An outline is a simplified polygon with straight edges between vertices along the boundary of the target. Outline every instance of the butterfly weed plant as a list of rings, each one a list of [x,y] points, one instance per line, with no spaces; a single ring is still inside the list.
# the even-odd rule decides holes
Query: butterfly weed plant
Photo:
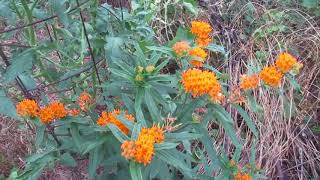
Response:
[[[44,9],[45,2],[21,0],[18,4],[14,1],[0,1],[4,18],[8,20],[13,19],[29,24],[40,19],[36,24],[21,27],[19,33],[28,48],[13,48],[11,62],[1,74],[2,80],[1,113],[16,119],[35,133],[34,152],[27,158],[23,169],[10,177],[14,179],[33,179],[39,177],[42,171],[52,168],[57,164],[76,167],[79,159],[88,159],[88,179],[219,179],[235,179],[239,180],[264,178],[262,170],[255,166],[255,154],[254,141],[259,138],[259,133],[247,112],[259,107],[252,94],[257,88],[268,88],[281,89],[287,82],[286,77],[292,81],[302,65],[294,56],[285,50],[280,52],[274,64],[264,64],[261,71],[251,72],[240,77],[237,91],[228,89],[227,80],[220,71],[209,62],[213,53],[218,60],[227,61],[228,53],[222,44],[216,44],[213,37],[214,26],[195,17],[187,26],[179,28],[173,40],[165,44],[157,43],[153,29],[147,24],[154,13],[141,3],[134,1],[134,7],[130,12],[123,8],[113,8],[106,4],[100,4],[96,1],[59,1],[51,0],[47,2],[49,9]],[[241,115],[252,135],[251,159],[245,167],[239,165],[244,144],[241,135],[235,131],[230,107]],[[225,135],[231,142],[224,142],[234,150],[233,154],[224,153],[225,144],[218,147],[214,145],[214,136],[208,127],[213,123],[223,128]],[[13,39],[16,29],[12,29],[9,22],[9,30],[1,33],[1,38]],[[13,98],[5,88],[15,87],[17,83],[23,93],[19,94],[17,89]],[[50,38],[37,37],[37,32],[44,29]],[[97,169],[102,167],[102,172],[97,173]]]

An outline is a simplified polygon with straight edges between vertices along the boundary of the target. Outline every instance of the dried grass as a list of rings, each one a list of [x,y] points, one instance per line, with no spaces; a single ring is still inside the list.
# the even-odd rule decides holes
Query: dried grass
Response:
[[[246,73],[248,66],[252,63],[261,68],[262,64],[268,63],[272,63],[280,50],[280,44],[298,50],[300,56],[299,60],[305,65],[297,79],[302,89],[302,98],[297,101],[296,94],[291,86],[284,95],[291,105],[296,105],[297,109],[297,114],[292,114],[292,118],[284,118],[284,98],[279,98],[276,91],[271,89],[260,89],[254,92],[256,98],[264,110],[264,119],[259,119],[255,113],[250,113],[251,118],[256,125],[259,131],[260,137],[254,146],[256,150],[256,166],[265,170],[265,174],[272,179],[301,179],[320,178],[320,151],[319,136],[314,134],[310,128],[312,124],[319,124],[319,119],[320,93],[319,81],[320,63],[319,59],[320,45],[320,18],[316,19],[312,16],[302,11],[300,6],[292,4],[290,7],[284,8],[277,2],[267,5],[260,1],[227,1],[221,0],[217,1],[198,1],[204,8],[200,10],[198,19],[205,19],[211,22],[215,31],[215,38],[218,38],[218,44],[222,44],[228,50],[228,62],[223,62],[210,59],[209,62],[214,65],[220,70],[229,74],[230,78],[228,84],[232,90],[238,82],[241,75]],[[244,19],[249,6],[253,6],[255,10],[254,15],[255,21],[261,19],[263,15],[270,13],[271,7],[288,14],[293,14],[307,23],[296,26],[291,26],[288,21],[289,33],[285,33],[277,32],[270,35],[266,34],[264,38],[259,40],[253,37],[244,38],[245,30],[248,26]],[[236,127],[237,133],[244,141],[244,149],[241,156],[241,164],[244,165],[249,162],[250,154],[250,148],[253,144],[253,136],[248,129],[242,119],[237,116],[237,114],[232,111],[235,122],[239,122]],[[180,16],[169,22],[161,20],[164,14],[158,13],[158,17],[154,22],[154,27],[159,30],[157,34],[160,42],[167,41],[170,36],[166,35],[167,32],[174,33],[172,29],[173,25],[187,25],[191,18],[184,19],[181,17],[191,17],[189,16]],[[214,142],[216,147],[221,147],[222,144],[231,142],[224,134],[223,129],[218,129],[219,135]],[[267,51],[266,62],[261,63],[261,59],[256,56],[256,51]],[[232,145],[226,145],[224,151],[231,155],[234,151]],[[267,28],[269,24],[262,24],[257,29]],[[233,17],[228,20],[221,18],[227,18]],[[166,1],[161,1],[164,5]],[[162,12],[160,7],[158,12]],[[288,85],[289,80],[285,80]]]
[[[0,175],[8,176],[10,172],[11,168],[15,167],[18,168],[23,168],[24,164],[24,160],[27,153],[28,155],[32,150],[32,140],[33,134],[25,128],[18,127],[18,122],[14,120],[0,116]]]
[[[293,118],[285,118],[284,114],[285,108],[284,99],[278,96],[276,91],[271,89],[267,90],[261,88],[255,92],[255,96],[263,107],[264,113],[264,118],[260,119],[253,113],[249,114],[260,131],[260,138],[255,146],[256,150],[256,165],[266,170],[266,174],[273,179],[300,179],[319,178],[320,156],[320,150],[319,137],[313,134],[309,126],[312,121],[316,121],[317,116],[315,113],[319,104],[319,88],[316,79],[319,78],[319,68],[320,28],[316,21],[311,17],[297,9],[282,10],[286,13],[293,13],[302,18],[308,23],[304,26],[290,29],[291,33],[275,33],[271,35],[266,35],[262,41],[263,43],[252,37],[245,42],[240,39],[246,26],[243,12],[248,4],[243,4],[240,11],[235,14],[231,24],[225,28],[219,29],[223,32],[226,31],[222,44],[226,45],[227,49],[230,50],[229,63],[225,65],[231,78],[229,82],[230,86],[236,85],[241,74],[245,73],[250,61],[259,66],[260,63],[254,52],[261,50],[268,52],[267,59],[267,63],[272,63],[280,49],[278,43],[282,43],[287,47],[293,47],[298,50],[300,55],[299,59],[305,66],[301,71],[298,80],[302,87],[303,93],[303,99],[298,102],[291,86],[284,95],[291,104],[296,103],[298,111],[296,115],[292,114]],[[237,128],[238,135],[247,132],[247,134],[244,138],[246,147],[243,151],[241,160],[244,164],[249,161],[250,151],[250,147],[252,144],[252,134],[247,131],[242,122]],[[233,7],[241,4],[236,1],[232,1],[229,6],[224,7],[223,0],[210,5],[211,14],[216,14],[220,12],[228,13]],[[252,2],[256,10],[255,15],[257,21],[263,14],[267,13],[267,9],[263,3]],[[235,122],[242,121],[234,115]],[[225,141],[224,137],[219,141]],[[230,149],[229,154],[233,153]],[[261,25],[262,28],[267,25]],[[217,142],[218,145],[223,142]],[[287,84],[290,82],[285,80]]]

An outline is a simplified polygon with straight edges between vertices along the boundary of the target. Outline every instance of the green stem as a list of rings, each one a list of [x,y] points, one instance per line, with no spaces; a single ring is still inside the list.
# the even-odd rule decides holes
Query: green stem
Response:
[[[31,11],[33,11],[33,10],[36,6],[39,0],[35,0],[31,7]]]
[[[14,0],[12,4],[14,9],[15,9],[15,11],[20,19],[24,18],[23,17],[20,12],[16,5],[16,4],[15,0]]]
[[[26,13],[27,18],[28,22],[28,23],[32,23],[33,21],[32,11],[30,9],[26,1],[27,0],[21,0],[22,5]],[[28,31],[29,31],[30,45],[34,46],[36,43],[36,37],[35,33],[33,29],[33,26],[29,26]]]

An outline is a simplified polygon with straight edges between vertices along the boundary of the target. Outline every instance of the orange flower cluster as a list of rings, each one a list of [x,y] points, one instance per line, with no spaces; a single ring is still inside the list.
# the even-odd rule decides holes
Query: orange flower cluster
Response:
[[[55,119],[59,119],[63,118],[67,116],[68,112],[63,104],[59,102],[54,102],[50,104],[47,106],[40,108],[39,107],[37,102],[33,100],[26,99],[16,104],[17,113],[22,116],[37,117],[39,118],[41,122],[45,124],[49,124],[51,122]]]
[[[266,66],[260,73],[260,78],[267,84],[273,87],[278,87],[280,83],[283,76],[283,75],[280,71],[279,72],[275,66]]]
[[[241,173],[239,170],[235,177],[235,180],[251,180],[252,179],[250,175],[246,173]]]
[[[50,107],[50,106],[46,107],[45,107],[40,110],[39,117],[42,123],[47,124],[48,124],[54,120],[54,114]]]
[[[197,47],[193,49],[189,52],[190,57],[191,56],[193,56],[198,57],[202,59],[203,59],[203,61],[199,60],[191,60],[190,62],[193,66],[197,67],[201,67],[203,66],[203,62],[207,56],[208,55],[202,48],[198,47]]]
[[[62,103],[56,102],[54,102],[47,106],[40,109],[37,102],[33,100],[27,99],[24,100],[17,104],[17,113],[21,116],[38,117],[42,123],[47,124],[54,120],[54,119],[58,119],[63,118],[67,116],[67,111]]]
[[[190,49],[191,48],[189,42],[185,41],[179,41],[181,42],[176,42],[172,47],[173,51],[179,56],[181,56],[187,53]]]
[[[121,146],[122,152],[122,156],[123,156],[128,159],[133,159],[137,162],[146,165],[150,163],[154,154],[154,144],[157,143],[162,143],[164,140],[164,134],[163,129],[157,126],[154,126],[150,128],[142,128],[138,137],[136,141],[124,141],[122,145]]]
[[[235,88],[230,90],[229,102],[230,102],[234,104],[238,104],[243,105],[241,104],[245,103],[245,98],[241,93],[241,91],[240,87],[235,87]]]
[[[121,146],[122,151],[121,155],[125,157],[127,159],[132,159],[135,155],[136,154],[135,143],[134,141],[129,141],[127,140],[123,142]]]
[[[207,38],[197,38],[196,40],[196,44],[201,47],[205,47],[209,45],[211,43],[212,39],[209,37]]]
[[[90,94],[84,91],[84,92],[81,93],[77,101],[79,106],[81,107],[79,108],[83,111],[88,111],[88,107],[91,103],[92,104],[93,101]]]
[[[194,97],[201,96],[207,94],[210,96],[213,101],[221,102],[221,101],[223,97],[221,92],[222,88],[214,73],[212,72],[199,70],[199,69],[194,68],[186,71],[182,74],[182,79],[181,81],[185,91],[191,93]]]
[[[299,69],[303,66],[301,63],[297,62],[296,58],[290,54],[286,52],[282,52],[284,53],[280,53],[274,65],[264,67],[264,69],[257,75],[247,76],[243,76],[240,81],[240,88],[244,90],[251,89],[253,89],[257,87],[259,83],[259,79],[263,80],[267,85],[274,87],[278,87],[280,84],[283,77],[285,73],[287,73],[292,70],[293,73],[297,74],[299,73]]]
[[[210,34],[212,31],[212,27],[207,22],[199,21],[192,21],[191,26],[191,30],[192,34],[194,34],[197,38],[196,37],[196,42],[198,45],[199,46],[203,47],[208,46],[208,45],[211,41]]]
[[[97,124],[101,126],[105,126],[110,123],[111,123],[117,126],[124,134],[128,134],[129,133],[129,129],[118,119],[114,116],[116,115],[120,115],[121,114],[120,110],[116,109],[111,112],[107,112],[103,111],[100,117],[97,121]],[[135,121],[135,119],[132,115],[128,114],[124,114],[124,117],[130,121],[133,122]]]
[[[37,117],[39,112],[39,108],[38,104],[35,100],[25,99],[23,101],[19,102],[16,106],[17,113],[21,116],[25,117],[26,116],[33,117]]]
[[[240,80],[240,88],[244,90],[254,89],[258,87],[259,83],[259,75],[255,74],[248,76],[247,75],[243,75]]]
[[[54,102],[41,109],[39,113],[39,117],[42,123],[47,124],[48,124],[54,120],[55,119],[60,119],[66,117],[68,113],[63,104],[59,102]]]
[[[293,56],[290,54],[286,52],[282,52],[284,53],[281,53],[278,57],[276,61],[276,65],[279,70],[284,73],[286,73],[290,71],[294,66],[296,63],[297,65],[297,59]]]
[[[76,116],[80,114],[80,111],[78,109],[74,108],[73,109],[69,109],[68,112],[69,115],[72,116]]]
[[[301,63],[297,62],[297,59],[293,56],[290,54],[286,52],[282,52],[284,53],[280,53],[275,63],[275,65],[265,67],[260,73],[260,78],[267,84],[273,87],[278,87],[284,74],[287,73],[292,70],[298,73],[300,68],[303,66]]]

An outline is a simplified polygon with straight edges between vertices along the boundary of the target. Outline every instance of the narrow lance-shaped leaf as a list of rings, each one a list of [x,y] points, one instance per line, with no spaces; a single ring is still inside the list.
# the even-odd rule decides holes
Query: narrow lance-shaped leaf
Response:
[[[81,146],[81,137],[80,137],[78,125],[74,123],[71,123],[70,131],[72,138],[74,142],[74,143],[80,152],[82,151]]]
[[[123,116],[125,114],[123,113],[119,114],[121,115],[115,115],[115,117],[123,123],[127,128],[132,129],[134,127],[134,123],[130,121]]]
[[[135,124],[132,131],[131,140],[136,140],[138,138],[141,128],[141,124],[137,123],[135,123]]]
[[[133,161],[130,161],[129,167],[130,169],[130,175],[131,173],[132,180],[143,180],[141,169],[141,164],[139,164]]]
[[[159,61],[162,54],[162,52],[153,52],[151,58],[150,59],[150,63],[148,64],[157,64],[158,60]]]
[[[148,48],[150,50],[162,52],[162,53],[167,54],[171,56],[173,56],[171,49],[172,48],[164,47],[152,46],[148,46],[145,48]]]
[[[205,128],[206,126],[206,124],[202,124],[202,123],[194,126],[197,132],[202,134],[201,141],[202,142],[209,157],[212,161],[212,163],[213,167],[211,168],[216,168],[221,166],[221,162],[220,162],[213,144],[212,139],[209,135],[207,129]],[[210,173],[209,171],[208,173]]]
[[[175,142],[186,140],[194,140],[202,137],[203,135],[199,133],[200,134],[196,133],[182,132],[180,133],[166,133],[166,141]]]
[[[156,103],[155,103],[153,98],[150,93],[150,89],[145,89],[145,102],[152,118],[154,122],[155,121],[160,122],[161,120],[161,116],[157,107]]]
[[[89,175],[88,179],[93,179],[96,175],[96,169],[98,168],[100,160],[102,159],[100,159],[100,155],[99,152],[100,154],[99,148],[95,148],[94,150],[90,152],[89,157],[89,164],[88,169]]]
[[[110,68],[111,73],[115,75],[125,79],[129,81],[132,79],[132,76],[126,72],[124,71],[119,70],[114,68]]]
[[[60,163],[64,165],[66,165],[71,167],[75,167],[77,164],[77,163],[74,158],[69,154],[71,153],[64,153],[61,157]]]
[[[129,138],[124,134],[114,125],[109,123],[108,125],[107,125],[113,134],[118,140],[119,141],[122,143],[123,142],[126,140],[129,140]]]
[[[25,72],[30,71],[32,67],[34,58],[34,51],[31,49],[27,50],[26,50],[19,54],[14,54],[13,56],[11,65],[8,67],[4,75],[3,76],[4,83],[9,83],[13,81],[18,75],[20,75]]]
[[[253,133],[257,138],[259,136],[258,132],[254,123],[245,110],[241,109],[243,108],[238,105],[233,105],[234,108],[237,109],[237,110],[243,118],[249,128]]]
[[[134,113],[134,104],[128,95],[127,95],[123,93],[122,92],[121,96],[124,103],[129,113]]]
[[[45,132],[46,127],[45,125],[41,125],[37,127],[36,132],[36,142],[35,140],[36,147],[38,147],[43,143]]]
[[[160,151],[156,151],[155,155],[160,159],[173,166],[182,170],[181,172],[190,177],[192,177],[192,170],[187,166],[183,160],[179,159],[173,155],[175,153],[171,150],[172,151],[164,150],[158,150]]]
[[[180,143],[175,143],[166,142],[159,144],[155,144],[155,149],[158,150],[171,149],[176,148],[179,144]]]
[[[215,112],[214,114],[215,116],[219,121],[222,125],[226,133],[230,138],[232,142],[236,147],[237,148],[241,148],[242,146],[237,137],[236,134],[235,130],[233,128],[233,124],[229,122],[228,118],[223,115],[223,113],[219,112],[220,113]],[[213,109],[213,111],[215,111],[218,109]]]
[[[144,89],[140,88],[138,88],[136,94],[135,103],[134,108],[135,106],[135,110],[137,122],[140,122],[142,126],[146,127],[146,122],[144,118],[144,116],[142,110],[142,102],[144,95]]]
[[[4,91],[0,89],[0,114],[6,115],[12,118],[18,118],[16,111],[15,105],[13,103],[10,98],[7,97]]]

